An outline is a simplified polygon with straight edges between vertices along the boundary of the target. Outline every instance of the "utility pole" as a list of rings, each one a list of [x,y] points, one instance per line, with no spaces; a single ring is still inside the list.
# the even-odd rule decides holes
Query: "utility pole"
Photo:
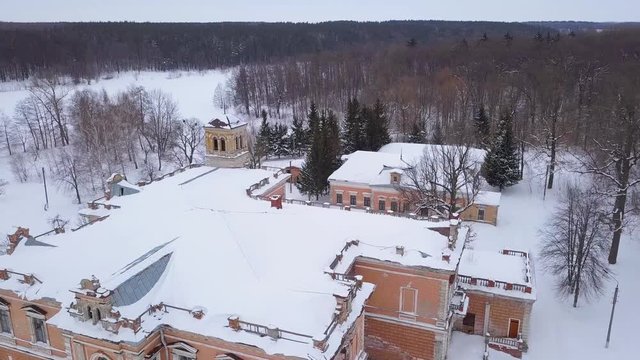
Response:
[[[612,325],[615,309],[619,289],[619,285],[616,279],[616,287],[614,293],[613,301],[610,319],[608,329],[606,341],[605,348],[608,348],[610,342],[610,338]]]
[[[48,195],[46,179],[44,166],[43,168],[42,166],[42,173],[44,182],[45,200],[46,200],[45,207],[44,206],[45,211],[48,211],[49,205]]]

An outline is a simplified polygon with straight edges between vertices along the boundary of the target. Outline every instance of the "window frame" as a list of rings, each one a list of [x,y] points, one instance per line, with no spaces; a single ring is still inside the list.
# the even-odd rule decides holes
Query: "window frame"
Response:
[[[486,217],[486,210],[484,207],[480,207],[478,208],[477,219],[479,221],[485,221]]]
[[[48,333],[46,323],[46,318],[42,315],[38,316],[37,314],[27,313],[27,317],[29,318],[29,324],[31,332],[32,343],[37,344],[42,344],[49,345]],[[44,341],[40,341],[38,338],[38,331],[36,326],[36,322],[40,322],[42,325],[42,336],[44,337]]]
[[[341,192],[337,192],[336,195],[336,204],[342,205],[343,203],[343,194]]]
[[[364,207],[366,207],[370,208],[371,206],[371,196],[364,196],[364,202],[363,200]]]
[[[8,305],[5,305],[3,301],[0,299],[0,317],[2,316],[1,314],[4,313],[6,314],[7,323],[8,327],[8,331],[4,331],[0,319],[0,336],[8,336],[13,337],[13,326],[12,322],[11,313]]]
[[[418,289],[410,287],[408,287],[402,286],[404,287],[400,287],[400,304],[399,311],[401,314],[416,315],[417,315],[418,301]],[[405,302],[404,301],[405,295],[405,291],[409,291],[413,292],[413,303],[414,311],[406,311],[406,309],[404,309]]]
[[[386,199],[379,199],[378,202],[378,210],[381,211],[386,211]]]
[[[350,206],[357,206],[357,195],[351,194],[349,196],[349,200]]]

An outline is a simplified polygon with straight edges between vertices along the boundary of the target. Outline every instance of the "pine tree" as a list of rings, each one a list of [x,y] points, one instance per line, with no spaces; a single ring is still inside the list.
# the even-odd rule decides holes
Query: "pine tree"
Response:
[[[306,154],[305,161],[301,170],[300,178],[296,184],[301,193],[308,195],[310,197],[314,195],[317,201],[319,196],[323,195],[326,190],[326,178],[322,181],[323,155],[326,153],[323,147],[324,143],[322,136],[321,120],[315,105],[312,102],[308,116],[309,122],[308,138],[310,139],[310,147]]]
[[[262,121],[257,140],[256,145],[256,158],[261,159],[269,154],[269,143],[271,135],[271,129],[267,121],[267,112],[264,110],[261,111]]]
[[[482,174],[489,185],[499,187],[501,191],[506,187],[516,184],[519,179],[519,160],[513,143],[512,124],[512,118],[510,114],[504,113],[500,120],[494,140],[486,155],[482,168]]]
[[[386,115],[386,110],[380,99],[377,99],[372,109],[367,108],[366,106],[362,109],[361,114],[365,123],[366,145],[366,149],[372,151],[378,151],[382,146],[391,142],[390,136],[388,130],[388,121]]]
[[[431,139],[431,143],[433,144],[440,145],[444,144],[444,136],[440,122],[437,121],[434,126],[433,133]]]
[[[316,200],[321,196],[327,193],[329,187],[328,178],[340,165],[340,135],[338,122],[336,116],[332,111],[326,112],[323,111],[319,118],[317,125],[313,127],[311,147],[306,156],[297,185],[300,192],[306,194],[310,197],[315,196]]]
[[[270,141],[270,154],[276,156],[279,158],[283,156],[288,156],[291,154],[290,143],[290,138],[288,135],[289,129],[287,125],[281,124],[276,124],[273,128],[271,132]]]
[[[354,98],[348,101],[345,117],[344,130],[342,134],[342,142],[345,153],[351,153],[355,151],[363,149],[365,141],[364,136],[364,129],[359,102]]]
[[[476,142],[479,147],[486,150],[489,146],[490,140],[490,128],[489,119],[486,113],[484,106],[481,104],[477,113],[474,119],[474,125],[476,132]]]
[[[421,121],[416,121],[412,126],[411,132],[409,135],[409,140],[408,138],[409,143],[425,143],[426,139],[426,133],[423,126]]]
[[[297,156],[301,156],[303,151],[304,151],[308,148],[307,143],[307,133],[304,127],[303,121],[294,116],[292,125],[291,146],[292,153],[297,154]]]

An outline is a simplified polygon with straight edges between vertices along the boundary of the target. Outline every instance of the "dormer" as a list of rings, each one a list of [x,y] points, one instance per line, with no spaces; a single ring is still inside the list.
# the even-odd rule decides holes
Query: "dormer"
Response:
[[[390,174],[390,183],[395,185],[400,184],[401,179],[401,175],[400,173],[396,171],[392,171]]]

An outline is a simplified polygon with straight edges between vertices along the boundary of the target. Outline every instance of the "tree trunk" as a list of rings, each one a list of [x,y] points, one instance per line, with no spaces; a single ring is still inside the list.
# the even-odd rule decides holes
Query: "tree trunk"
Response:
[[[609,264],[616,264],[620,241],[622,233],[623,227],[623,215],[625,210],[626,198],[627,196],[626,191],[619,191],[615,201],[615,206],[613,214],[613,219],[614,229],[612,242],[608,258]]]
[[[552,190],[553,186],[555,169],[556,159],[556,150],[557,142],[556,133],[557,115],[554,115],[552,122],[551,131],[550,138],[551,136],[550,147],[550,153],[549,174],[547,188]]]

